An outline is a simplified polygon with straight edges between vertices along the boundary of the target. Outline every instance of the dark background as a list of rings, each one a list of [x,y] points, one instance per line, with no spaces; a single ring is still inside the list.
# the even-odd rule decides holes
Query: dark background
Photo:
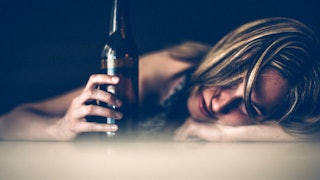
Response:
[[[111,0],[79,0],[75,1],[61,0],[13,0],[0,2],[0,32],[1,36],[0,45],[1,60],[0,75],[0,114],[6,112],[19,103],[35,101],[62,93],[84,84],[91,73],[97,71],[100,53],[104,44],[108,29]],[[287,0],[267,0],[263,1],[255,0],[224,0],[220,1],[214,0],[131,0],[132,29],[141,53],[146,52],[185,40],[193,40],[213,44],[230,31],[240,25],[249,21],[272,16],[283,16],[297,19],[308,25],[319,34],[320,30],[320,7],[316,0],[293,1]]]

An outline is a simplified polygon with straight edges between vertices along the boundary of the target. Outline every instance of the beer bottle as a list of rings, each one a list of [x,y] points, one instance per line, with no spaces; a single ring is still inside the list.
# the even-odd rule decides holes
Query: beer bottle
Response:
[[[118,85],[101,85],[97,88],[110,92],[119,98],[123,103],[121,108],[115,110],[123,112],[123,118],[120,120],[116,120],[112,118],[94,117],[90,117],[88,121],[93,121],[110,124],[117,124],[119,127],[117,133],[117,135],[133,136],[138,130],[138,92],[138,54],[136,45],[131,32],[129,17],[128,0],[113,0],[113,4],[109,28],[109,34],[101,55],[100,72],[106,74],[120,76],[120,81]],[[115,109],[115,107],[102,102],[96,101],[96,104],[109,108]],[[107,132],[107,136],[113,136],[116,134],[112,132]]]

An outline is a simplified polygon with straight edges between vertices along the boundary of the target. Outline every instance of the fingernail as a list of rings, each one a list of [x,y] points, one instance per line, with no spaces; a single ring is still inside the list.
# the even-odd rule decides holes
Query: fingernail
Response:
[[[120,118],[118,119],[122,118],[123,114],[122,116],[122,113],[118,112],[115,113],[117,114],[115,114],[117,118]]]
[[[114,131],[118,129],[117,125],[112,125],[110,126],[111,130],[113,130]]]
[[[119,100],[116,100],[116,104],[119,108],[122,104],[123,103]]]
[[[117,83],[119,81],[119,77],[115,76],[114,76],[110,79],[114,82]]]

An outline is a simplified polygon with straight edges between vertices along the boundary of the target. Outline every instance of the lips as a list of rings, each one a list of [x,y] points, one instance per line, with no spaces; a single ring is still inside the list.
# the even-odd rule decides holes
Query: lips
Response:
[[[210,118],[212,117],[212,113],[209,111],[207,107],[203,96],[200,96],[199,101],[199,108],[201,113],[206,117]]]

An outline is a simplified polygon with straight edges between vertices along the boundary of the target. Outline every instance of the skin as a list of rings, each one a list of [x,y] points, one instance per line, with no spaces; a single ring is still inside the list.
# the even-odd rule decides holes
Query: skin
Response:
[[[191,115],[186,121],[185,124],[176,131],[175,139],[179,141],[194,140],[221,141],[289,141],[298,140],[283,131],[279,125],[272,123],[258,124],[258,121],[263,119],[269,114],[273,112],[276,107],[283,99],[287,91],[287,81],[282,77],[278,71],[271,69],[265,69],[259,76],[256,85],[253,90],[252,97],[253,106],[258,115],[256,119],[253,119],[249,117],[244,104],[242,100],[244,96],[244,82],[228,87],[208,87],[199,93],[189,97],[188,102],[188,108]]]
[[[116,84],[122,80],[114,76],[100,74],[96,74],[91,76],[85,86],[60,96],[49,99],[39,102],[20,105],[8,113],[0,117],[0,139],[5,140],[38,140],[67,141],[74,140],[80,133],[87,132],[94,132],[117,131],[118,127],[115,125],[99,124],[90,122],[86,122],[85,117],[89,115],[97,115],[107,117],[112,117],[120,121],[123,115],[119,112],[98,106],[88,105],[85,102],[92,99],[96,99],[119,107],[123,103],[107,92],[95,89],[96,85],[105,84]],[[242,87],[240,83],[236,89],[227,89],[222,91],[212,87],[204,90],[202,94],[206,102],[206,106],[210,107],[210,111],[214,112],[216,118],[207,118],[199,109],[199,96],[190,97],[188,103],[191,115],[186,121],[176,132],[174,139],[179,141],[183,141],[196,138],[211,141],[256,141],[271,140],[284,141],[293,140],[293,138],[287,134],[277,125],[265,125],[243,126],[251,123],[253,121],[247,118],[241,105],[228,113],[224,114],[219,111],[224,105],[232,100],[232,97],[241,97]],[[155,108],[159,103],[172,90],[179,79],[176,75],[194,65],[189,62],[184,62],[171,58],[166,51],[158,51],[146,55],[140,58],[139,91],[141,107]],[[277,91],[283,87],[278,85],[279,74],[266,71],[260,78],[259,82],[254,92],[253,98],[257,104],[261,105],[268,111],[272,109],[281,93]],[[222,98],[211,98],[216,94],[212,92],[217,92]],[[165,61],[167,68],[160,68]],[[150,94],[154,97],[149,100]],[[238,125],[236,126],[224,126],[226,125]]]
[[[7,140],[40,140],[69,141],[75,139],[80,133],[87,132],[103,132],[108,131],[112,132],[118,129],[117,125],[111,125],[86,122],[85,117],[91,115],[97,115],[105,117],[112,117],[120,121],[123,113],[98,106],[86,105],[87,100],[95,99],[119,107],[123,103],[111,94],[95,88],[96,85],[107,84],[117,85],[121,79],[117,78],[119,77],[100,74],[95,74],[90,76],[89,80],[85,86],[60,96],[49,99],[39,102],[20,105],[10,112],[0,117],[0,139]],[[171,90],[178,79],[174,78],[176,74],[192,66],[192,64],[180,61],[170,58],[166,51],[160,51],[148,54],[140,58],[139,89],[139,94],[140,102],[149,102],[142,105],[151,108],[155,107],[167,94]],[[155,95],[154,98],[146,100],[149,94]],[[158,68],[163,66],[165,61],[169,68]]]
[[[249,117],[244,104],[242,100],[244,96],[244,86],[245,82],[241,82],[231,87],[212,87],[206,88],[200,93],[189,97],[188,102],[188,108],[192,118],[199,121],[203,121],[214,122],[218,124],[235,126],[255,124],[255,120]],[[252,92],[252,100],[254,107],[258,114],[258,119],[263,119],[268,114],[272,113],[274,108],[282,101],[287,91],[287,83],[276,70],[266,69],[262,73],[258,78],[257,83]]]

